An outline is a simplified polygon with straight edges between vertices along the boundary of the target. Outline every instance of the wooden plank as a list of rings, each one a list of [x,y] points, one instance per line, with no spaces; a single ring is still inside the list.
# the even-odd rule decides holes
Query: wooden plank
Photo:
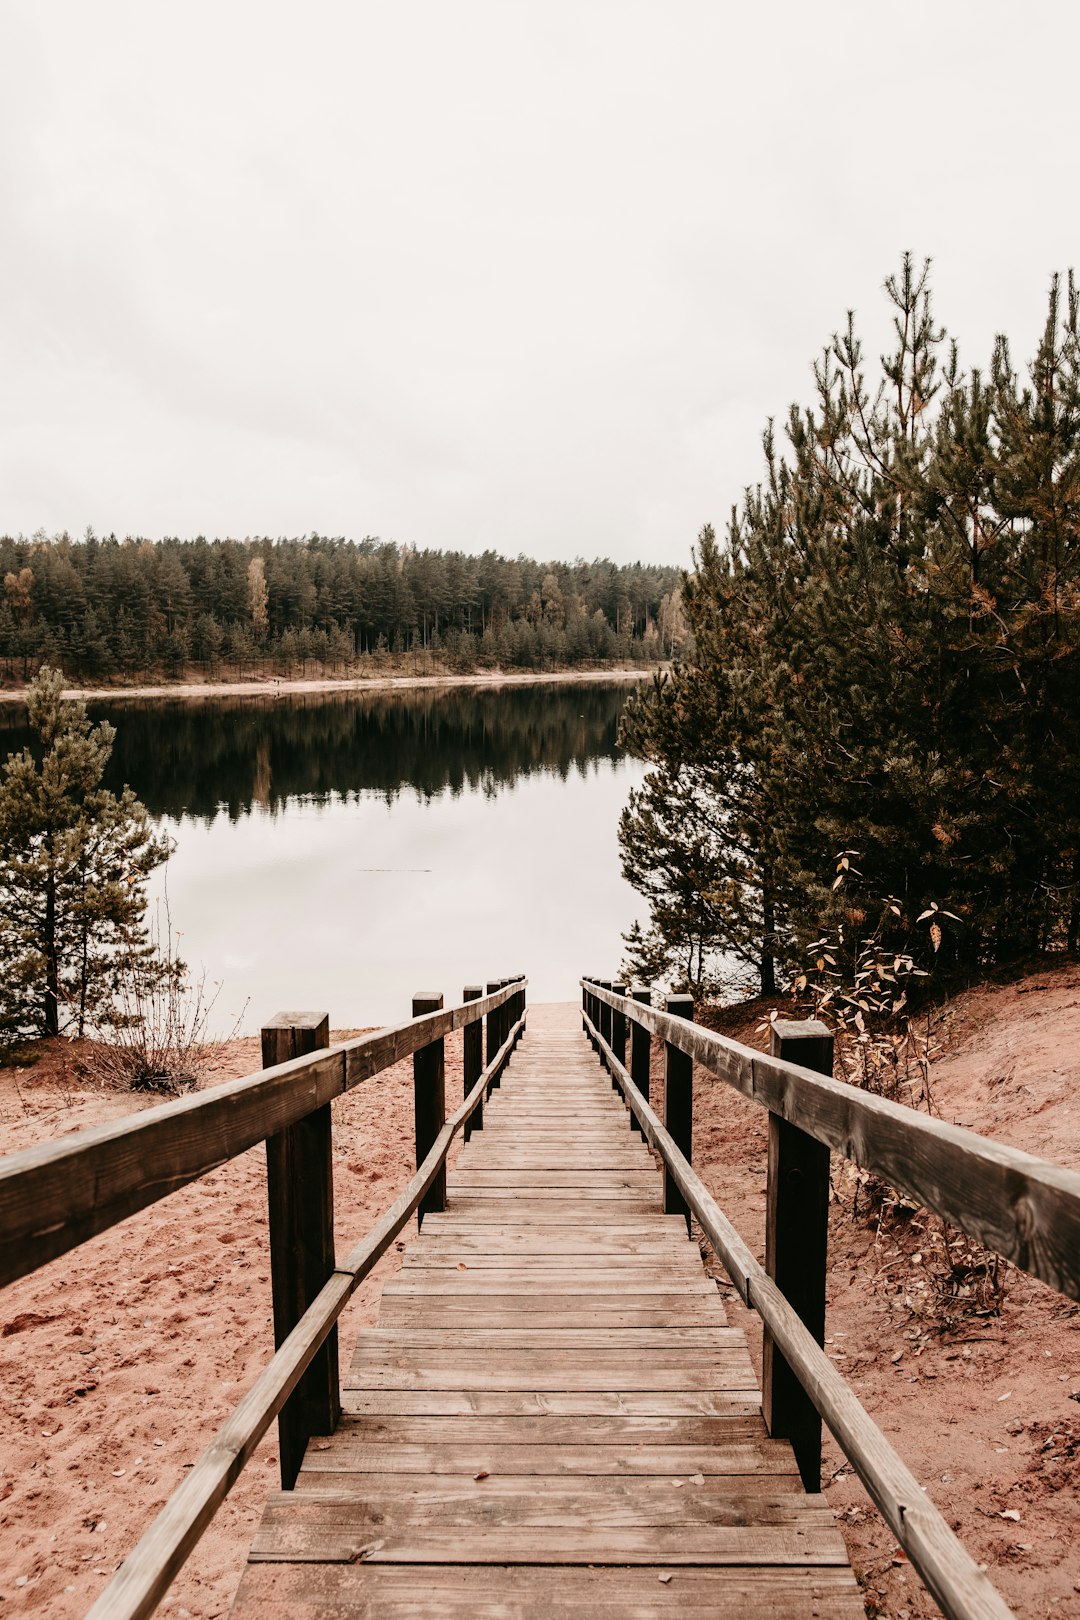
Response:
[[[250,1552],[251,1561],[406,1563],[412,1564],[486,1561],[535,1565],[663,1563],[669,1565],[844,1565],[847,1561],[843,1540],[833,1524],[809,1522],[805,1526],[693,1524],[590,1528],[588,1523],[555,1526],[494,1524],[482,1511],[468,1527],[428,1523],[418,1526],[383,1521],[367,1504],[351,1499],[294,1493],[284,1501],[269,1501]]]
[[[664,1350],[670,1346],[697,1351],[745,1347],[745,1336],[741,1330],[725,1326],[691,1326],[673,1327],[666,1333],[657,1329],[629,1329],[616,1331],[609,1327],[589,1330],[575,1330],[529,1325],[500,1330],[487,1327],[422,1329],[405,1331],[383,1327],[363,1330],[364,1343],[369,1348],[396,1349],[405,1344],[412,1348],[437,1348],[444,1351],[499,1351],[523,1349],[545,1354],[552,1350],[607,1350],[614,1347],[620,1351]]]
[[[677,1294],[643,1294],[640,1305],[630,1306],[617,1294],[608,1294],[598,1301],[581,1301],[544,1294],[535,1298],[521,1294],[476,1294],[470,1299],[450,1299],[444,1294],[401,1294],[382,1303],[381,1322],[398,1328],[412,1324],[430,1327],[515,1327],[532,1322],[540,1327],[555,1316],[568,1327],[585,1328],[661,1327],[682,1324],[692,1327],[700,1322],[726,1322],[718,1301],[700,1296],[684,1300]]]
[[[680,1217],[666,1217],[658,1213],[641,1216],[624,1216],[620,1213],[612,1216],[602,1229],[593,1229],[599,1242],[618,1236],[650,1236],[660,1233],[685,1244],[685,1226]],[[424,1240],[429,1241],[433,1235],[448,1236],[459,1234],[466,1238],[481,1236],[474,1218],[455,1211],[449,1211],[428,1218],[425,1223]],[[499,1228],[503,1233],[535,1235],[559,1229],[561,1224],[553,1221],[527,1222],[515,1218],[512,1212]]]
[[[389,1522],[399,1526],[456,1525],[466,1534],[478,1523],[490,1523],[496,1514],[501,1527],[574,1528],[586,1523],[591,1530],[687,1526],[767,1527],[784,1526],[837,1531],[827,1500],[801,1491],[795,1470],[785,1477],[727,1476],[699,1485],[693,1475],[651,1478],[522,1474],[512,1477],[491,1475],[479,1482],[466,1473],[455,1478],[445,1474],[426,1479],[418,1469],[412,1475],[389,1475],[376,1491],[371,1473],[359,1475],[354,1489],[347,1489],[340,1474],[309,1479],[305,1499],[317,1493],[371,1512],[373,1522]],[[761,1488],[745,1488],[748,1479]]]
[[[389,1390],[365,1388],[350,1388],[346,1379],[342,1393],[343,1412],[353,1416],[376,1414],[462,1416],[562,1416],[723,1417],[732,1412],[760,1414],[756,1382],[746,1390],[718,1391],[511,1391],[494,1389],[474,1391]]]
[[[469,1295],[490,1294],[514,1294],[555,1296],[576,1293],[596,1298],[606,1294],[629,1295],[696,1295],[713,1299],[717,1295],[716,1285],[702,1275],[701,1280],[672,1290],[660,1268],[651,1277],[638,1274],[631,1278],[618,1271],[597,1270],[551,1270],[528,1266],[503,1270],[491,1268],[433,1273],[421,1276],[414,1272],[402,1273],[387,1282],[383,1293],[388,1297],[404,1294],[449,1294],[459,1298]]]
[[[368,1387],[389,1388],[480,1390],[495,1388],[528,1391],[681,1391],[691,1388],[706,1391],[751,1388],[755,1382],[748,1363],[733,1357],[730,1364],[713,1357],[708,1368],[691,1377],[690,1370],[682,1366],[651,1368],[616,1366],[607,1362],[578,1366],[514,1366],[501,1359],[496,1367],[483,1362],[471,1367],[446,1368],[433,1361],[406,1366],[363,1362],[352,1367],[345,1379],[345,1388],[361,1384]]]
[[[509,1568],[491,1565],[413,1566],[360,1562],[352,1565],[302,1566],[251,1564],[244,1572],[232,1611],[237,1620],[327,1620],[429,1620],[432,1615],[498,1620],[552,1620],[552,1571],[524,1566]],[[820,1615],[831,1620],[866,1620],[862,1595],[849,1570],[837,1566],[697,1569],[644,1565],[634,1569],[570,1567],[558,1571],[558,1610],[588,1616],[590,1620],[651,1620],[658,1614],[696,1613],[750,1620],[779,1620],[783,1617]]]
[[[304,1473],[422,1475],[451,1474],[459,1480],[487,1471],[491,1477],[526,1476],[612,1476],[620,1479],[637,1473],[668,1478],[753,1476],[785,1479],[801,1505],[806,1502],[789,1446],[778,1441],[732,1436],[721,1445],[590,1444],[561,1446],[473,1442],[463,1439],[443,1445],[372,1443],[361,1436],[344,1429],[333,1447],[308,1454]],[[529,1502],[535,1504],[539,1491],[530,1489]]]
[[[763,1437],[765,1432],[759,1408],[734,1399],[721,1415],[627,1415],[617,1411],[568,1416],[560,1413],[479,1414],[471,1411],[452,1415],[423,1413],[343,1415],[338,1433],[352,1433],[368,1442],[436,1446],[467,1444],[521,1445],[553,1448],[566,1447],[663,1445],[671,1447],[721,1445],[731,1440]],[[327,1453],[327,1447],[311,1450],[304,1466],[318,1469]]]
[[[538,1216],[568,1224],[579,1224],[583,1221],[606,1220],[609,1209],[642,1214],[660,1209],[660,1197],[641,1198],[630,1193],[608,1196],[598,1194],[594,1197],[575,1195],[572,1201],[539,1196],[531,1190],[529,1195],[513,1200],[512,1207],[517,1214],[533,1213]],[[464,1212],[477,1213],[488,1210],[492,1219],[502,1222],[510,1209],[510,1201],[503,1196],[485,1197],[482,1191],[456,1191],[451,1186],[449,1201],[451,1207]]]

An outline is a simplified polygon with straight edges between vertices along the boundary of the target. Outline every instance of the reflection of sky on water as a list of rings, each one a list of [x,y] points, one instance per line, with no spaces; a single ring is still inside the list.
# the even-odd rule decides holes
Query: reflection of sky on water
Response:
[[[224,1033],[249,997],[243,1024],[249,1031],[283,1008],[327,1010],[335,1027],[392,1022],[409,1016],[412,992],[432,988],[456,1002],[465,983],[526,971],[533,1001],[573,999],[580,973],[615,973],[622,955],[621,935],[645,906],[620,876],[616,833],[619,813],[643,770],[637,761],[596,761],[586,775],[573,769],[565,781],[549,771],[523,776],[495,791],[443,792],[425,801],[406,791],[390,806],[377,794],[360,793],[320,802],[291,798],[272,815],[257,808],[233,821],[223,812],[209,822],[185,816],[161,822],[178,845],[166,872],[171,918],[190,968],[224,982],[213,1022]],[[151,893],[160,895],[163,879],[157,874]]]

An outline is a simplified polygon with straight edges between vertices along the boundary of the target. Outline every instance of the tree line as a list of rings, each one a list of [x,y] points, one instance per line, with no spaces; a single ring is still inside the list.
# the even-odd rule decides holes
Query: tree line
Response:
[[[304,539],[99,539],[90,530],[82,541],[67,536],[0,539],[0,660],[23,679],[43,660],[79,678],[129,678],[149,671],[179,678],[190,666],[248,668],[258,664],[284,675],[311,662],[338,670],[422,653],[453,669],[480,667],[544,668],[625,659],[645,660],[669,657],[682,635],[678,568],[655,565],[618,565],[608,560],[542,563],[523,557],[427,550],[367,538],[359,542],[315,536]]]
[[[1043,331],[1029,365],[1017,368],[1006,336],[998,337],[986,369],[967,369],[932,309],[929,269],[906,256],[886,286],[895,340],[878,365],[870,361],[851,315],[815,364],[813,402],[789,410],[783,441],[771,422],[764,435],[764,472],[733,511],[723,538],[704,528],[682,596],[692,641],[671,672],[630,697],[621,738],[650,768],[623,815],[620,836],[625,873],[650,901],[650,924],[628,936],[631,973],[672,978],[701,992],[754,977],[764,992],[801,973],[838,977],[870,953],[891,983],[898,963],[942,961],[965,974],[1056,946],[1075,951],[1080,935],[1080,342],[1075,281],[1052,280]]]

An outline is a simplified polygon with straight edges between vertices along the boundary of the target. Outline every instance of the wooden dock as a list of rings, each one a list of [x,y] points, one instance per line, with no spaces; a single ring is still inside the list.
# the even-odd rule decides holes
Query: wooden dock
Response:
[[[235,1603],[236,1617],[477,1616],[536,1617],[589,1612],[591,1620],[673,1613],[861,1617],[864,1606],[825,1498],[804,1493],[790,1445],[765,1434],[760,1397],[743,1334],[730,1326],[681,1216],[664,1215],[660,1170],[580,1029],[580,1015],[567,1008],[567,1018],[525,1034],[448,1182],[447,1210],[426,1216],[399,1274],[384,1290],[378,1327],[362,1332],[342,1390],[343,1415],[334,1435],[310,1441],[294,1490],[276,1494],[266,1508]]]

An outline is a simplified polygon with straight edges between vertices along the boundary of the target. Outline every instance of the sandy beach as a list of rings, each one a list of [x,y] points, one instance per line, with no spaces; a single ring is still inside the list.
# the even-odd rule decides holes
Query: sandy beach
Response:
[[[491,671],[457,675],[450,673],[423,675],[390,674],[349,678],[274,679],[210,682],[183,682],[122,686],[65,688],[64,696],[73,700],[92,701],[171,698],[198,699],[229,697],[278,697],[324,693],[405,691],[456,687],[492,689],[517,686],[593,684],[599,682],[634,682],[650,678],[660,666],[650,664],[540,673]],[[0,689],[0,702],[23,702],[25,697],[25,688]]]

